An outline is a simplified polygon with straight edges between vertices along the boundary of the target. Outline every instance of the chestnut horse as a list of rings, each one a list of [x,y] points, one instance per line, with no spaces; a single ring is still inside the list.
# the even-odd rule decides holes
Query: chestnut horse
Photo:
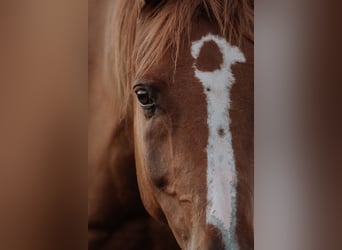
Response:
[[[90,110],[89,133],[89,160],[88,239],[89,249],[177,249],[169,228],[181,249],[222,249],[235,250],[253,249],[253,69],[254,65],[253,50],[253,3],[249,0],[117,0],[104,3],[102,14],[96,13],[94,19],[103,16],[102,22],[90,23],[90,30],[102,30],[94,33],[100,37],[96,42],[90,40],[89,91]],[[150,216],[167,227],[150,220],[145,209]]]

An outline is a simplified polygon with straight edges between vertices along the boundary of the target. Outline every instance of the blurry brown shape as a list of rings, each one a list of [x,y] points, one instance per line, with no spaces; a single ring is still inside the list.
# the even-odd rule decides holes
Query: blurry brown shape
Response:
[[[85,180],[86,172],[86,131],[87,87],[86,6],[80,1],[34,1],[1,1],[0,6],[0,135],[0,244],[0,249],[26,250],[81,249],[86,247],[85,234],[85,206],[81,204],[86,198]]]
[[[256,4],[256,80],[255,90],[256,110],[255,134],[256,162],[255,182],[256,186],[255,204],[256,210],[256,248],[265,249],[283,249],[304,250],[328,249],[334,250],[342,249],[341,205],[342,175],[341,99],[341,28],[340,1],[276,1],[271,4],[266,1],[261,1]]]

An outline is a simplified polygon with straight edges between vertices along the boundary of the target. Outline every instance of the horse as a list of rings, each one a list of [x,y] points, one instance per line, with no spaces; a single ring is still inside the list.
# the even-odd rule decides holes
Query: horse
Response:
[[[92,42],[90,57],[97,54],[89,66],[89,100],[90,104],[88,174],[88,243],[89,249],[202,249],[218,249],[241,250],[254,248],[253,209],[253,95],[254,61],[253,14],[254,4],[249,0],[117,0],[108,2],[102,23],[93,30],[101,29],[100,52]],[[144,226],[125,227],[127,222],[142,221]],[[162,241],[148,246],[139,244],[157,240],[150,235],[156,235]],[[166,227],[149,220],[146,211],[155,221],[163,223]],[[143,242],[140,238],[148,231],[150,236]],[[135,237],[139,243],[134,246]],[[116,234],[124,229],[124,234]]]

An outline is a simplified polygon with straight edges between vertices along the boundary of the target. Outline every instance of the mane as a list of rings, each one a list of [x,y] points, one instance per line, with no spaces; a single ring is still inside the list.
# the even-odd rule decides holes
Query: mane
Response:
[[[134,76],[145,71],[162,57],[166,51],[173,47],[175,52],[173,59],[176,66],[179,49],[182,42],[181,38],[188,37],[190,39],[191,25],[194,18],[206,18],[211,22],[216,23],[222,36],[232,43],[239,43],[244,35],[251,40],[253,40],[254,21],[253,12],[254,7],[253,0],[177,0],[149,1],[153,3],[147,5],[141,0],[117,0],[112,19],[112,33],[113,31],[111,58],[113,78],[119,95],[127,98]],[[139,27],[144,26],[146,24],[148,28],[141,31]],[[139,29],[139,36],[136,35]]]

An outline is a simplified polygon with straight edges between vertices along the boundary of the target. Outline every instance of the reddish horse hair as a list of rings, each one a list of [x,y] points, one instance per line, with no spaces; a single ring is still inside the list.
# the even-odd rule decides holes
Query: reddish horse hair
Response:
[[[116,0],[107,11],[103,39],[103,49],[99,50],[97,71],[92,75],[91,95],[98,95],[93,98],[92,141],[96,154],[91,154],[92,180],[89,190],[89,231],[96,230],[101,233],[89,241],[93,250],[125,246],[114,233],[124,229],[122,225],[133,218],[145,221],[146,215],[140,203],[154,219],[167,225],[181,249],[249,250],[254,248],[253,223],[253,85],[254,71],[253,2],[249,0]],[[154,234],[167,236],[169,232],[161,227],[148,226],[150,234],[154,229],[159,228]],[[162,245],[166,238],[160,236],[162,247],[157,249],[166,249],[171,246]],[[130,236],[130,231],[126,229],[126,235]]]
[[[151,5],[145,4],[145,0],[119,0],[114,9],[113,22],[113,48],[111,49],[112,57],[113,75],[118,92],[123,95],[130,93],[131,84],[134,76],[146,71],[150,66],[157,62],[170,48],[174,49],[174,62],[176,64],[182,37],[190,37],[192,25],[192,20],[196,17],[202,17],[209,18],[211,22],[215,22],[218,25],[220,34],[232,43],[240,43],[242,36],[245,36],[252,40],[254,39],[254,1],[248,0],[201,0],[147,1],[154,3]],[[149,29],[138,37],[136,37],[136,31],[139,24],[148,23]]]

